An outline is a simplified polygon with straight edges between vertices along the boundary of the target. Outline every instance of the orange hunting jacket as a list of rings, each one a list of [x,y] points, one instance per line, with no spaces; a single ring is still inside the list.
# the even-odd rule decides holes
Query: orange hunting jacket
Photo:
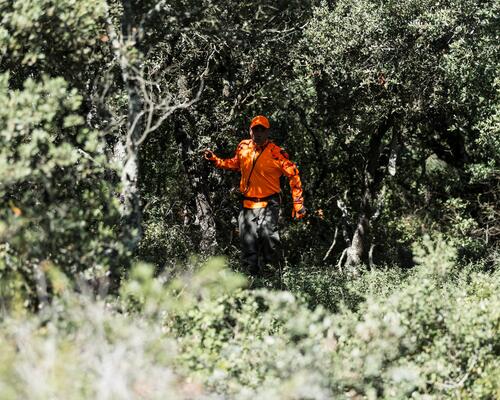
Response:
[[[302,188],[298,170],[295,164],[289,160],[287,153],[277,145],[269,141],[265,145],[261,146],[257,145],[253,140],[249,139],[240,142],[233,158],[225,159],[215,157],[214,162],[216,167],[241,172],[240,189],[241,193],[247,198],[252,198],[254,200],[244,199],[244,208],[259,208],[266,207],[267,202],[258,200],[280,192],[280,178],[282,174],[288,177],[292,193],[293,202],[297,204],[303,204]]]

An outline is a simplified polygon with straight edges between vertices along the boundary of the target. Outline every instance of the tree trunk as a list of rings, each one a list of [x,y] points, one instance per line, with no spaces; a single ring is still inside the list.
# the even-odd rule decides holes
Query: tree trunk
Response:
[[[129,46],[137,49],[138,41],[137,31],[134,22],[131,0],[122,0],[123,12],[121,24],[122,37],[125,44],[120,53],[120,66],[128,100],[127,130],[125,138],[121,138],[119,143],[115,147],[115,157],[120,160],[122,166],[121,177],[121,192],[120,196],[124,238],[127,247],[130,251],[134,251],[142,236],[142,213],[140,201],[138,181],[139,173],[139,151],[137,143],[142,133],[142,126],[140,114],[143,106],[137,81],[132,79],[134,63],[138,64],[137,55],[130,55]]]
[[[370,247],[370,238],[371,218],[374,213],[374,204],[377,197],[384,177],[387,169],[387,165],[383,166],[382,147],[382,140],[392,126],[393,118],[391,115],[379,126],[375,133],[371,136],[367,156],[367,162],[364,171],[364,192],[361,200],[360,213],[356,227],[350,245],[347,250],[346,267],[356,272],[356,266],[368,260],[368,250]]]
[[[366,244],[369,228],[368,217],[363,213],[360,217],[351,241],[351,245],[347,251],[346,267],[352,269],[363,262],[366,254]]]
[[[197,163],[193,162],[194,150],[195,146],[193,140],[183,128],[182,126],[178,125],[175,128],[175,136],[177,144],[180,146],[182,159],[186,175],[192,184],[191,186],[194,193],[195,220],[195,224],[200,227],[201,240],[199,249],[206,254],[214,254],[217,248],[216,231],[216,225],[209,199],[208,190],[205,184],[205,180],[201,178],[201,174]]]
[[[200,250],[207,254],[214,254],[217,246],[215,221],[213,215],[207,196],[199,191],[196,195],[196,219],[200,227],[201,237],[200,246]]]

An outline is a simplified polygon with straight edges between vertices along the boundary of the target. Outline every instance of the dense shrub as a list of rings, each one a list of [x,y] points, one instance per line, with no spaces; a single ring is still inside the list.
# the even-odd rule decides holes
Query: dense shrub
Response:
[[[165,336],[160,325],[152,320],[118,313],[102,301],[95,301],[86,296],[67,293],[37,315],[12,315],[2,319],[0,331],[0,397],[6,400],[23,399],[164,399],[167,392],[169,398],[180,399],[198,398],[203,399],[216,398],[204,394],[202,386],[192,380],[186,381],[172,370],[172,361],[176,352],[176,342]]]
[[[461,397],[491,398],[498,394],[498,368],[500,321],[499,272],[489,273],[474,270],[474,266],[460,271],[453,261],[455,251],[439,239],[436,244],[427,239],[417,252],[420,265],[390,291],[379,283],[390,281],[394,273],[372,272],[346,286],[351,291],[366,299],[355,312],[343,306],[338,314],[330,314],[321,307],[312,310],[288,292],[242,291],[199,303],[186,312],[167,318],[166,324],[177,337],[182,350],[177,359],[185,372],[192,374],[216,391],[236,398],[350,398],[359,395],[371,398],[426,398]]]
[[[52,79],[45,77],[39,82],[27,79],[22,90],[9,90],[9,74],[0,74],[0,201],[5,205],[0,211],[0,300],[9,302],[11,298],[17,297],[25,305],[36,306],[49,296],[50,288],[42,278],[52,264],[58,265],[68,276],[86,279],[97,279],[106,276],[110,271],[110,267],[119,264],[123,247],[116,228],[119,220],[118,201],[114,195],[114,186],[105,178],[110,169],[103,151],[101,132],[86,128],[80,112],[82,97],[61,78]]]
[[[284,269],[283,278],[284,287],[295,295],[304,299],[311,308],[321,305],[331,311],[338,311],[340,307],[345,306],[352,310],[357,309],[360,303],[366,300],[367,295],[375,296],[381,298],[386,296],[402,283],[408,273],[396,267],[391,267],[372,269],[360,268],[360,276],[354,276],[346,271],[339,270],[333,267],[324,267],[309,266],[304,263]]]
[[[166,397],[193,399],[385,399],[500,398],[500,272],[499,257],[500,151],[498,19],[500,3],[492,0],[403,0],[270,1],[0,0],[0,399],[162,399]],[[248,119],[258,113],[271,117],[273,141],[283,146],[300,168],[308,212],[306,220],[290,222],[290,195],[285,188],[283,241],[286,265],[246,281],[237,271],[238,174],[213,169],[201,155],[207,146],[228,158],[240,140],[248,137]],[[229,266],[213,254],[229,255]],[[432,242],[425,233],[442,232]]]
[[[245,279],[225,268],[223,259],[214,259],[201,267],[194,263],[190,271],[166,281],[164,276],[155,277],[150,265],[140,264],[135,267],[128,282],[123,285],[120,300],[103,301],[72,293],[61,274],[51,274],[60,281],[52,284],[60,289],[60,296],[36,316],[4,315],[0,330],[1,354],[0,385],[6,398],[62,398],[161,398],[167,391],[174,398],[305,399],[354,398],[494,398],[499,396],[500,324],[500,270],[497,264],[493,271],[485,272],[483,266],[472,265],[459,268],[454,260],[455,250],[440,239],[434,242],[427,239],[415,250],[419,265],[389,291],[379,285],[395,277],[391,272],[372,272],[344,286],[364,299],[351,311],[347,302],[334,314],[319,306],[313,310],[289,292],[245,289]]]

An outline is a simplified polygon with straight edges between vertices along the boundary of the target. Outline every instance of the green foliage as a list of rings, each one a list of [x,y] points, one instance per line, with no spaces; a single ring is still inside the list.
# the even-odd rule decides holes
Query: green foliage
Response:
[[[181,312],[203,301],[209,303],[214,299],[231,293],[245,284],[246,280],[242,276],[227,269],[225,259],[221,257],[217,257],[208,260],[200,269],[196,268],[196,264],[192,267],[196,273],[190,270],[176,277],[171,277],[165,287],[165,277],[154,277],[152,265],[141,263],[135,265],[130,272],[130,279],[121,288],[121,297],[129,307],[131,306],[142,313],[156,315],[166,309]]]
[[[394,266],[369,270],[363,267],[360,268],[360,275],[355,277],[350,272],[340,271],[334,267],[322,268],[304,263],[293,267],[286,268],[283,275],[284,288],[305,301],[311,309],[321,305],[333,313],[345,308],[352,310],[357,310],[360,304],[366,300],[367,296],[382,298],[387,296],[404,281],[408,274]]]
[[[16,88],[20,88],[28,76],[39,78],[45,73],[53,77],[60,76],[82,88],[84,81],[87,77],[85,72],[92,68],[91,64],[103,57],[100,47],[105,34],[104,20],[107,9],[106,1],[100,0],[83,1],[65,0],[16,0],[0,2],[0,10],[1,20],[0,29],[1,67],[3,71],[8,70],[12,71],[11,79]]]
[[[434,275],[440,278],[445,278],[449,273],[454,264],[456,257],[456,250],[445,242],[441,236],[438,236],[436,240],[433,241],[429,236],[424,236],[421,244],[415,244],[414,249],[414,256],[417,263],[425,266],[428,271],[423,271],[431,275]],[[422,266],[420,269],[423,270]]]
[[[117,398],[161,398],[167,389],[175,398],[257,398],[316,399],[364,397],[371,398],[496,398],[500,392],[498,384],[500,322],[499,271],[485,272],[477,265],[460,268],[452,262],[455,250],[438,238],[434,243],[426,239],[418,251],[421,264],[389,292],[377,286],[391,276],[383,277],[384,272],[368,274],[352,286],[366,298],[354,312],[342,306],[336,314],[319,307],[313,310],[290,293],[261,290],[241,290],[243,280],[225,269],[223,260],[214,259],[202,266],[192,265],[192,272],[167,282],[162,276],[154,277],[150,266],[142,264],[135,267],[129,281],[123,287],[121,302],[109,297],[107,303],[74,293],[69,285],[38,315],[4,315],[0,327],[0,341],[3,347],[0,366],[0,383],[6,398],[13,398],[20,393],[26,398],[64,397],[70,393],[72,398],[99,397],[103,390]],[[55,279],[64,280],[60,272],[54,272]]]
[[[359,395],[371,398],[436,398],[453,397],[494,398],[500,391],[497,380],[500,321],[498,287],[498,271],[490,274],[469,269],[461,271],[452,263],[455,250],[439,239],[435,242],[426,240],[418,252],[420,265],[400,284],[390,292],[377,286],[389,277],[381,278],[382,272],[372,273],[353,286],[367,298],[354,313],[344,308],[337,314],[332,315],[319,308],[312,311],[288,292],[271,293],[266,291],[241,292],[202,302],[174,318],[167,318],[167,325],[178,338],[182,350],[177,358],[186,373],[192,374],[217,391],[233,397],[303,398],[302,388],[308,387],[307,397],[316,399],[353,397]],[[442,279],[445,272],[448,280]]]
[[[145,221],[143,225],[144,229],[143,238],[137,251],[138,257],[142,260],[153,263],[166,269],[175,268],[175,264],[181,260],[185,261],[192,253],[192,251],[199,236],[192,224],[183,223],[179,217],[179,213],[180,205],[167,202],[165,197],[171,197],[176,198],[177,194],[170,193],[166,196],[155,196],[150,196],[148,206],[145,210],[144,215]],[[177,189],[177,183],[173,181],[168,183],[169,192]]]
[[[500,398],[500,271],[498,250],[500,189],[498,2],[465,0],[376,2],[372,0],[219,2],[211,1],[0,0],[0,347],[0,392],[6,399],[87,398],[201,398],[276,399],[384,398],[389,399]],[[268,289],[249,290],[245,277],[237,273],[237,234],[233,220],[238,210],[237,175],[214,170],[201,158],[201,150],[209,146],[222,156],[230,156],[239,140],[247,137],[249,117],[263,113],[272,118],[272,139],[284,146],[300,167],[309,219],[291,225],[287,188],[283,232],[286,265],[263,283]],[[143,239],[134,254],[124,252],[124,236],[136,228],[120,216],[119,188],[115,165],[124,165],[137,155],[138,181],[129,176],[141,201]],[[375,265],[346,272],[338,262],[362,216],[367,222],[365,252],[372,246]],[[137,134],[149,120],[168,117],[131,152],[132,113],[145,113]],[[201,87],[200,97],[188,108],[175,106],[195,98]],[[335,242],[327,259],[322,259],[335,234]],[[109,277],[116,290],[106,298]],[[229,259],[209,258],[209,254],[225,254]],[[135,265],[124,278],[126,265]]]
[[[379,246],[378,238],[407,246],[415,239],[414,230],[393,229],[402,220],[413,220],[419,228],[419,235],[437,229],[455,239],[469,256],[479,257],[484,251],[484,221],[491,221],[491,204],[498,200],[498,163],[500,155],[493,130],[498,130],[498,53],[494,48],[498,9],[497,2],[449,1],[439,3],[416,1],[393,2],[347,1],[327,2],[316,8],[293,55],[297,80],[288,86],[292,97],[287,117],[296,135],[290,135],[291,146],[300,150],[299,165],[304,165],[312,207],[324,210],[328,220],[337,223],[340,217],[336,204],[340,197],[347,206],[347,225],[355,225],[362,208],[362,199],[367,189],[371,190],[371,210],[380,209],[380,217],[372,223],[373,243]],[[458,221],[451,217],[449,198],[463,204]],[[381,251],[386,255],[381,262],[390,262],[397,250],[392,244]],[[442,164],[440,170],[426,169],[428,158]],[[373,137],[384,134],[374,154]],[[365,176],[366,167],[379,163],[369,177]],[[474,178],[468,173],[469,169],[476,171]],[[475,194],[489,192],[484,198]]]
[[[172,362],[176,349],[175,343],[164,335],[159,324],[139,318],[133,318],[115,311],[108,304],[68,291],[65,295],[57,299],[41,313],[37,315],[4,316],[0,328],[0,343],[2,350],[0,357],[0,385],[3,399],[40,399],[55,398],[78,399],[104,398],[123,399],[162,399],[167,392],[174,399],[204,398],[201,388],[196,382],[189,383],[181,379],[172,369]]]
[[[27,79],[22,90],[9,90],[7,73],[0,78],[0,197],[4,205],[0,227],[0,275],[3,283],[13,278],[11,288],[7,282],[3,287],[7,292],[1,294],[4,299],[19,295],[19,290],[25,293],[27,304],[35,305],[38,300],[37,287],[44,286],[44,275],[49,265],[55,264],[71,277],[80,274],[82,279],[92,279],[105,276],[111,266],[119,262],[120,245],[117,241],[115,226],[117,222],[117,203],[113,196],[112,187],[103,178],[108,164],[102,152],[100,133],[85,128],[81,117],[78,113],[82,98],[75,91],[68,88],[64,80],[44,78],[40,83]]]

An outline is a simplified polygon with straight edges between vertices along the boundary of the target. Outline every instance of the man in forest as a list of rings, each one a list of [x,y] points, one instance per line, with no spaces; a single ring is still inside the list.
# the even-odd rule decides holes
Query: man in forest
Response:
[[[237,147],[234,158],[222,159],[218,157],[210,150],[205,150],[204,155],[206,159],[211,161],[218,168],[241,171],[240,190],[243,196],[242,202],[243,206],[238,219],[241,248],[241,254],[242,264],[249,270],[252,275],[258,275],[262,270],[263,265],[276,264],[280,259],[281,253],[278,226],[279,211],[281,200],[280,176],[284,175],[288,177],[292,193],[293,201],[292,217],[299,220],[305,216],[306,211],[303,205],[302,188],[298,170],[296,166],[289,158],[285,151],[269,140],[270,124],[266,117],[259,115],[252,119],[250,125],[250,139],[241,141]]]

